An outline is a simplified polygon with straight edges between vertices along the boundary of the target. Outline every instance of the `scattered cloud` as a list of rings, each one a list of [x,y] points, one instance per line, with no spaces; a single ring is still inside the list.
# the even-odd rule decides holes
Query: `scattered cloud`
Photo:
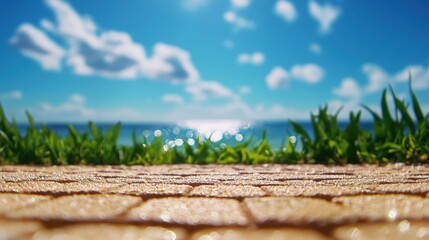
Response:
[[[65,102],[56,105],[49,103],[44,103],[40,104],[36,107],[30,107],[29,111],[31,112],[38,121],[47,122],[82,122],[90,120],[97,122],[109,122],[124,121],[131,122],[154,121],[159,121],[160,117],[152,112],[146,112],[136,109],[127,107],[100,109],[91,108],[86,105],[86,98],[79,94],[71,94]],[[21,114],[18,116],[23,122],[26,117]]]
[[[251,88],[248,86],[243,86],[239,88],[239,93],[242,94],[249,94],[251,92]]]
[[[308,7],[310,15],[319,22],[320,27],[319,28],[321,33],[327,33],[331,30],[331,26],[340,15],[341,11],[338,7],[335,7],[329,4],[321,5],[316,2],[317,1],[312,0],[311,2],[310,0]]]
[[[22,54],[39,62],[42,67],[47,70],[61,70],[61,61],[64,57],[65,53],[64,49],[62,48],[48,37],[44,32],[30,24],[24,23],[19,26],[10,40],[10,44],[14,46],[20,50]]]
[[[297,18],[297,14],[296,10],[294,6],[290,1],[286,0],[278,0],[276,4],[274,10],[276,14],[282,18],[287,22],[292,22]]]
[[[238,8],[246,8],[250,5],[251,1],[252,0],[231,0],[231,3],[233,7]]]
[[[187,11],[194,12],[199,10],[203,8],[208,6],[211,0],[181,0],[181,4],[182,8],[186,10]]]
[[[316,64],[315,64],[309,63],[311,64],[299,65],[294,65],[291,70],[292,76],[296,79],[304,81],[312,84],[320,82],[324,76],[324,71],[321,67]]]
[[[243,53],[239,55],[237,61],[241,64],[246,64],[261,65],[265,61],[265,57],[263,53],[259,52],[255,52],[253,53]]]
[[[394,76],[394,79],[398,82],[407,82],[409,79],[409,74],[411,74],[412,78],[412,84],[414,89],[424,89],[429,88],[429,66],[425,67],[421,65],[411,65],[406,67],[401,71]]]
[[[342,80],[341,85],[340,87],[334,89],[333,92],[335,94],[342,97],[347,97],[355,99],[359,99],[361,96],[361,90],[356,80],[352,78],[346,78]]]
[[[314,84],[319,82],[323,79],[324,75],[324,70],[319,66],[315,64],[309,63],[311,64],[299,65],[294,65],[289,72],[281,67],[277,67],[273,68],[266,78],[266,83],[270,89],[276,89],[280,88],[287,87],[290,81],[293,80],[303,81],[310,84]]]
[[[42,115],[47,115],[51,116],[55,119],[63,119],[67,120],[70,117],[74,117],[79,116],[87,118],[90,118],[96,115],[95,109],[91,109],[85,106],[86,101],[85,97],[79,94],[72,94],[67,101],[57,106],[52,105],[48,103],[44,103],[41,105],[41,109],[44,114]]]
[[[157,43],[154,48],[154,52],[152,58],[146,61],[142,68],[145,75],[153,79],[164,79],[168,80],[172,82],[194,82],[199,80],[199,74],[194,66],[191,61],[189,53],[177,47],[161,43]]]
[[[184,102],[184,100],[182,96],[175,94],[166,94],[162,96],[162,101],[166,103],[171,103],[180,104]]]
[[[180,48],[162,43],[157,43],[153,50],[153,56],[147,57],[143,45],[136,43],[128,33],[101,29],[89,17],[80,15],[66,2],[62,0],[46,0],[46,4],[54,12],[56,22],[45,19],[40,20],[42,28],[49,33],[55,35],[65,42],[65,51],[43,31],[25,23],[19,27],[10,41],[27,56],[39,61],[45,69],[61,69],[61,58],[66,57],[66,63],[73,68],[75,74],[82,75],[96,75],[120,79],[132,79],[140,77],[146,77],[156,80],[165,80],[173,82],[192,82],[199,78],[198,73],[191,60],[190,54]]]
[[[377,64],[365,63],[362,67],[362,72],[367,76],[368,80],[368,84],[365,90],[366,92],[371,93],[377,92],[385,88],[388,84],[403,83],[408,82],[410,72],[412,77],[413,88],[417,90],[425,89],[429,88],[429,67],[425,67],[421,65],[410,65],[405,67],[400,71],[396,73],[389,73]]]
[[[370,115],[365,111],[362,108],[358,99],[357,99],[352,98],[345,101],[336,99],[337,100],[332,100],[327,102],[329,113],[333,114],[337,113],[341,108],[340,114],[339,112],[338,118],[341,120],[348,120],[350,112],[355,112],[362,111],[362,118],[366,119],[370,119]],[[374,109],[377,109],[372,106],[370,107]]]
[[[390,77],[382,68],[375,64],[374,64],[367,63],[362,66],[362,72],[367,76],[368,80],[368,84],[365,90],[367,92],[371,93],[379,91],[385,87],[390,81]]]
[[[203,101],[208,99],[209,98],[225,98],[232,97],[233,95],[232,91],[221,84],[217,82],[213,81],[199,81],[201,82],[197,82],[190,84],[189,84],[185,87],[186,92],[190,93],[195,101]]]
[[[281,67],[276,67],[271,70],[271,71],[266,77],[266,82],[269,88],[272,89],[277,89],[283,87],[287,87],[289,83],[290,79],[290,74],[285,70]]]
[[[223,46],[226,48],[230,48],[229,49],[234,47],[234,42],[231,40],[226,40],[223,42]]]
[[[255,27],[255,26],[254,22],[238,15],[236,12],[229,10],[224,13],[224,20],[229,23],[233,26],[235,30],[246,29],[251,29]]]
[[[262,104],[257,105],[254,110],[253,108],[252,111],[252,118],[250,119],[257,120],[286,120],[290,119],[297,120],[307,120],[311,111],[312,110],[297,109],[286,107],[284,105],[277,103],[276,103],[270,106],[266,106]]]
[[[322,50],[321,46],[317,43],[312,43],[309,45],[309,49],[312,53],[317,54],[321,54]]]
[[[5,93],[0,93],[0,99],[3,100],[19,100],[23,98],[23,93],[21,91],[17,90],[13,90],[13,91]]]

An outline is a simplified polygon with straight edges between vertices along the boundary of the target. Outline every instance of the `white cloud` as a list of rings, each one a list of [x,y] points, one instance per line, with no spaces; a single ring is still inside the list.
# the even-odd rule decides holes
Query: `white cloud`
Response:
[[[362,118],[370,120],[370,116],[367,111],[362,108],[360,104],[358,99],[350,98],[352,99],[350,99],[346,101],[334,100],[328,101],[328,109],[331,114],[335,114],[341,107],[341,111],[337,117],[341,120],[348,120],[350,112],[353,112],[357,113],[358,111],[362,111]],[[374,108],[371,106],[372,109],[376,109]]]
[[[55,23],[47,19],[41,19],[41,25],[46,31],[59,37],[65,42],[67,64],[72,67],[75,73],[81,75],[95,75],[123,79],[130,79],[140,77],[147,77],[157,80],[165,80],[175,82],[189,82],[199,78],[198,73],[191,60],[189,53],[177,47],[159,43],[155,45],[153,57],[146,57],[144,46],[133,41],[132,37],[127,33],[123,32],[99,29],[95,23],[88,17],[82,16],[73,9],[71,5],[62,0],[46,0],[46,3],[55,15]],[[51,39],[43,32],[27,24],[23,24],[12,39],[11,43],[18,47],[27,55],[41,62],[44,68],[51,69],[61,69],[61,59],[64,55],[64,51]]]
[[[79,94],[71,94],[65,102],[55,105],[48,103],[43,103],[36,107],[29,108],[29,110],[34,116],[37,121],[48,122],[82,122],[91,120],[97,122],[109,122],[122,121],[131,122],[154,121],[160,121],[160,119],[166,119],[161,116],[152,112],[144,112],[137,109],[127,107],[100,109],[91,108],[87,106],[85,97]],[[25,116],[19,116],[21,121],[24,121]]]
[[[401,71],[394,76],[394,79],[399,82],[407,82],[409,79],[409,74],[411,73],[412,80],[412,84],[414,89],[425,89],[429,87],[429,67],[425,67],[421,65],[411,65],[406,67]]]
[[[280,67],[276,67],[271,70],[271,71],[266,77],[266,82],[269,88],[271,89],[275,89],[288,86],[290,79],[290,75],[287,71]]]
[[[168,103],[173,103],[180,104],[184,102],[184,100],[182,96],[175,94],[166,94],[162,96],[162,101]]]
[[[361,94],[361,90],[356,80],[352,78],[346,78],[342,80],[341,85],[340,87],[336,88],[333,90],[334,94],[335,94],[342,97],[348,97],[357,99],[360,98]]]
[[[324,76],[324,70],[319,66],[315,64],[311,64],[299,65],[294,65],[291,70],[291,73],[293,77],[299,80],[301,80],[311,84],[320,82]]]
[[[266,83],[270,89],[276,89],[284,87],[287,87],[290,81],[293,80],[303,81],[310,84],[314,84],[319,82],[323,79],[324,75],[324,70],[319,66],[315,64],[309,63],[311,64],[298,65],[294,65],[289,72],[281,67],[277,67],[273,68],[266,78]]]
[[[231,3],[233,7],[238,8],[247,8],[250,4],[251,0],[231,0]]]
[[[217,82],[213,81],[199,81],[201,82],[190,83],[186,86],[185,90],[192,95],[194,100],[197,101],[203,101],[208,99],[209,98],[224,98],[231,97],[233,96],[232,91],[221,84]]]
[[[19,100],[23,98],[23,93],[21,91],[17,90],[13,90],[13,91],[5,93],[0,93],[0,99],[5,100],[10,100],[8,99],[15,100]]]
[[[236,13],[233,11],[228,11],[224,13],[224,20],[229,23],[233,26],[235,30],[246,29],[250,29],[254,28],[255,24],[252,21],[245,18],[241,17]]]
[[[96,111],[85,106],[86,101],[85,97],[79,94],[74,94],[69,97],[67,101],[57,106],[52,105],[48,103],[44,103],[40,106],[44,116],[46,114],[50,116],[56,120],[64,120],[68,121],[69,118],[74,118],[78,116],[80,117],[84,117],[88,119],[96,115]],[[41,112],[36,112],[37,115]]]
[[[248,86],[243,86],[239,88],[239,93],[242,94],[247,94],[251,92],[251,88]]]
[[[65,51],[57,44],[53,41],[43,32],[37,28],[30,24],[26,23],[20,25],[13,36],[10,40],[10,43],[21,51],[22,54],[35,60],[40,63],[43,68],[47,70],[57,70],[61,69],[61,61],[65,55]]]
[[[258,104],[252,111],[252,118],[250,119],[257,120],[286,120],[290,119],[297,120],[308,120],[309,115],[312,111],[308,109],[298,109],[287,107],[279,103],[275,103],[275,104],[268,106],[262,104]]]
[[[400,71],[396,73],[389,73],[384,69],[378,65],[370,63],[367,63],[362,66],[362,72],[367,76],[368,80],[368,84],[365,90],[368,93],[373,93],[381,90],[385,88],[388,84],[403,83],[408,82],[409,78],[409,74],[411,71],[412,77],[413,88],[417,90],[425,89],[429,88],[429,67],[425,67],[421,65],[410,65],[405,67]]]
[[[237,61],[241,64],[246,64],[261,65],[265,61],[265,57],[263,53],[259,52],[255,52],[253,53],[244,53],[239,55]]]
[[[309,49],[312,53],[316,54],[320,54],[322,51],[322,50],[321,46],[317,43],[312,43],[309,45]]]
[[[225,40],[223,43],[224,47],[229,48],[233,48],[234,46],[234,42],[231,40]]]
[[[378,91],[384,88],[388,84],[390,80],[390,76],[380,67],[377,65],[368,63],[363,65],[362,69],[363,73],[367,75],[369,83],[365,90],[370,93]]]
[[[191,61],[189,53],[179,48],[167,44],[157,43],[154,48],[154,53],[151,59],[147,60],[145,64],[142,67],[144,73],[147,76],[154,79],[165,79],[174,82],[194,82],[199,80],[199,74],[194,66]]]
[[[320,32],[325,33],[329,32],[333,23],[339,16],[341,12],[339,8],[333,6],[328,4],[323,5],[319,5],[316,1],[312,0],[313,1],[310,1],[308,6],[311,16],[319,22],[320,28],[319,26]]]
[[[281,17],[287,22],[292,22],[297,18],[297,14],[296,10],[294,6],[290,1],[286,0],[278,0],[275,6],[275,10],[274,10],[277,15]]]
[[[181,0],[181,4],[182,8],[183,8],[188,11],[192,12],[197,11],[202,8],[207,7],[210,2],[210,0]]]

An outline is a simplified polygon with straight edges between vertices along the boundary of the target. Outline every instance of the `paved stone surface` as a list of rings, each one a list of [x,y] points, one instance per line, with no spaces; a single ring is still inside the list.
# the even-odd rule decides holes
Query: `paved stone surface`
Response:
[[[262,188],[269,193],[274,196],[295,196],[318,197],[329,197],[351,195],[355,195],[369,193],[376,193],[371,186],[360,185],[356,186],[327,185],[317,184],[312,185],[304,186],[295,185],[279,186],[266,186]]]
[[[116,224],[79,224],[75,225],[43,230],[36,233],[33,237],[34,240],[77,240],[75,239],[84,240],[92,240],[96,239],[111,240],[126,240],[130,239],[159,240],[181,240],[186,239],[186,231],[179,228],[170,228],[147,226],[121,225]]]
[[[116,195],[104,195],[98,194],[96,195],[75,195],[56,198],[52,200],[43,202],[6,213],[7,216],[13,218],[38,219],[76,221],[84,220],[88,221],[90,220],[111,219],[125,212],[131,207],[141,201],[141,199],[137,197]]]
[[[426,222],[415,222],[404,220],[399,222],[360,224],[349,226],[340,227],[336,229],[333,234],[334,237],[340,240],[344,239],[345,240],[353,239],[354,240],[375,240],[373,239],[382,240],[414,240],[429,239],[429,224]]]
[[[277,225],[281,224],[292,225],[306,225],[315,224],[319,225],[334,224],[342,221],[351,216],[348,209],[334,203],[322,199],[304,198],[272,197],[267,197],[265,198],[253,198],[245,199],[244,202],[255,220],[259,224],[263,224],[268,225],[273,224]]]
[[[280,228],[275,229],[254,230],[232,229],[211,229],[199,231],[192,235],[191,240],[252,240],[281,240],[285,239],[302,240],[325,240],[330,239],[317,231],[306,229]]]
[[[0,220],[0,239],[3,240],[27,239],[29,238],[35,233],[42,229],[43,229],[43,225],[39,222],[35,221],[24,221]]]
[[[48,196],[33,195],[27,194],[0,194],[0,216],[3,215],[20,208],[32,205],[38,202],[50,199],[50,197]]]
[[[198,186],[194,188],[190,194],[192,196],[216,197],[230,197],[228,198],[236,197],[234,198],[263,196],[267,194],[260,188],[255,186],[241,185],[201,185],[203,186]]]
[[[124,185],[122,184],[114,184],[82,181],[84,182],[71,182],[67,183],[50,181],[38,181],[34,180],[32,181],[10,182],[0,182],[0,192],[30,193],[60,194],[85,193],[101,193],[105,192],[109,189]]]
[[[108,191],[109,193],[126,194],[136,195],[146,197],[174,196],[178,196],[183,195],[191,191],[192,187],[187,185],[171,184],[148,184],[143,183],[139,184],[129,184],[123,185],[118,188],[111,189]]]
[[[429,199],[418,196],[387,194],[389,195],[375,195],[351,196],[337,197],[333,199],[333,202],[342,204],[344,206],[352,212],[355,219],[371,220],[377,221],[382,220],[387,221],[391,221],[399,219],[418,219],[429,218]]]
[[[390,164],[384,166],[368,165],[327,166],[322,165],[200,165],[122,166],[0,166],[0,239],[146,239],[197,239],[202,240],[229,239],[429,239],[429,165],[416,165]]]
[[[240,207],[240,203],[236,200],[228,199],[204,198],[164,198],[160,199],[152,199],[131,210],[131,212],[124,218],[146,222],[152,222],[171,223],[191,225],[210,225],[214,226],[229,225],[244,225],[248,224],[248,220]]]

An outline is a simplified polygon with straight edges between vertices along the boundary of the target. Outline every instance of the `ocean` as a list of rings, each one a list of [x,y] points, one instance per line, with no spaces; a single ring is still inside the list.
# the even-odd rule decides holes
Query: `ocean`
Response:
[[[168,147],[181,146],[185,140],[192,145],[200,138],[209,139],[213,142],[220,144],[234,145],[241,143],[250,139],[254,143],[258,142],[261,138],[264,131],[266,132],[268,141],[274,149],[280,148],[289,137],[297,137],[289,123],[285,121],[267,121],[263,122],[259,121],[221,120],[192,120],[173,123],[122,123],[121,133],[117,144],[124,145],[132,145],[132,134],[134,131],[139,139],[147,138],[150,142],[157,136],[161,136]],[[67,123],[47,123],[47,127],[56,131],[59,135],[64,137],[68,135]],[[74,123],[73,125],[78,132],[85,132],[90,130],[87,123]],[[297,122],[312,136],[313,136],[311,122]],[[95,125],[103,130],[106,130],[114,125],[114,123],[100,123]],[[361,127],[370,131],[372,122],[362,122]],[[25,133],[27,125],[23,124],[18,125],[21,132]],[[344,128],[348,124],[345,122],[339,123],[340,127]]]

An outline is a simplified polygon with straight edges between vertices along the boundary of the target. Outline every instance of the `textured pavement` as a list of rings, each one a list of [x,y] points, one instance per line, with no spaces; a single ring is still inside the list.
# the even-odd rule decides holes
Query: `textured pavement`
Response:
[[[317,165],[215,165],[125,166],[0,166],[0,240],[9,239],[175,239],[209,240],[230,239],[377,239],[429,239],[429,166],[391,164],[386,166],[364,165],[331,166]]]

